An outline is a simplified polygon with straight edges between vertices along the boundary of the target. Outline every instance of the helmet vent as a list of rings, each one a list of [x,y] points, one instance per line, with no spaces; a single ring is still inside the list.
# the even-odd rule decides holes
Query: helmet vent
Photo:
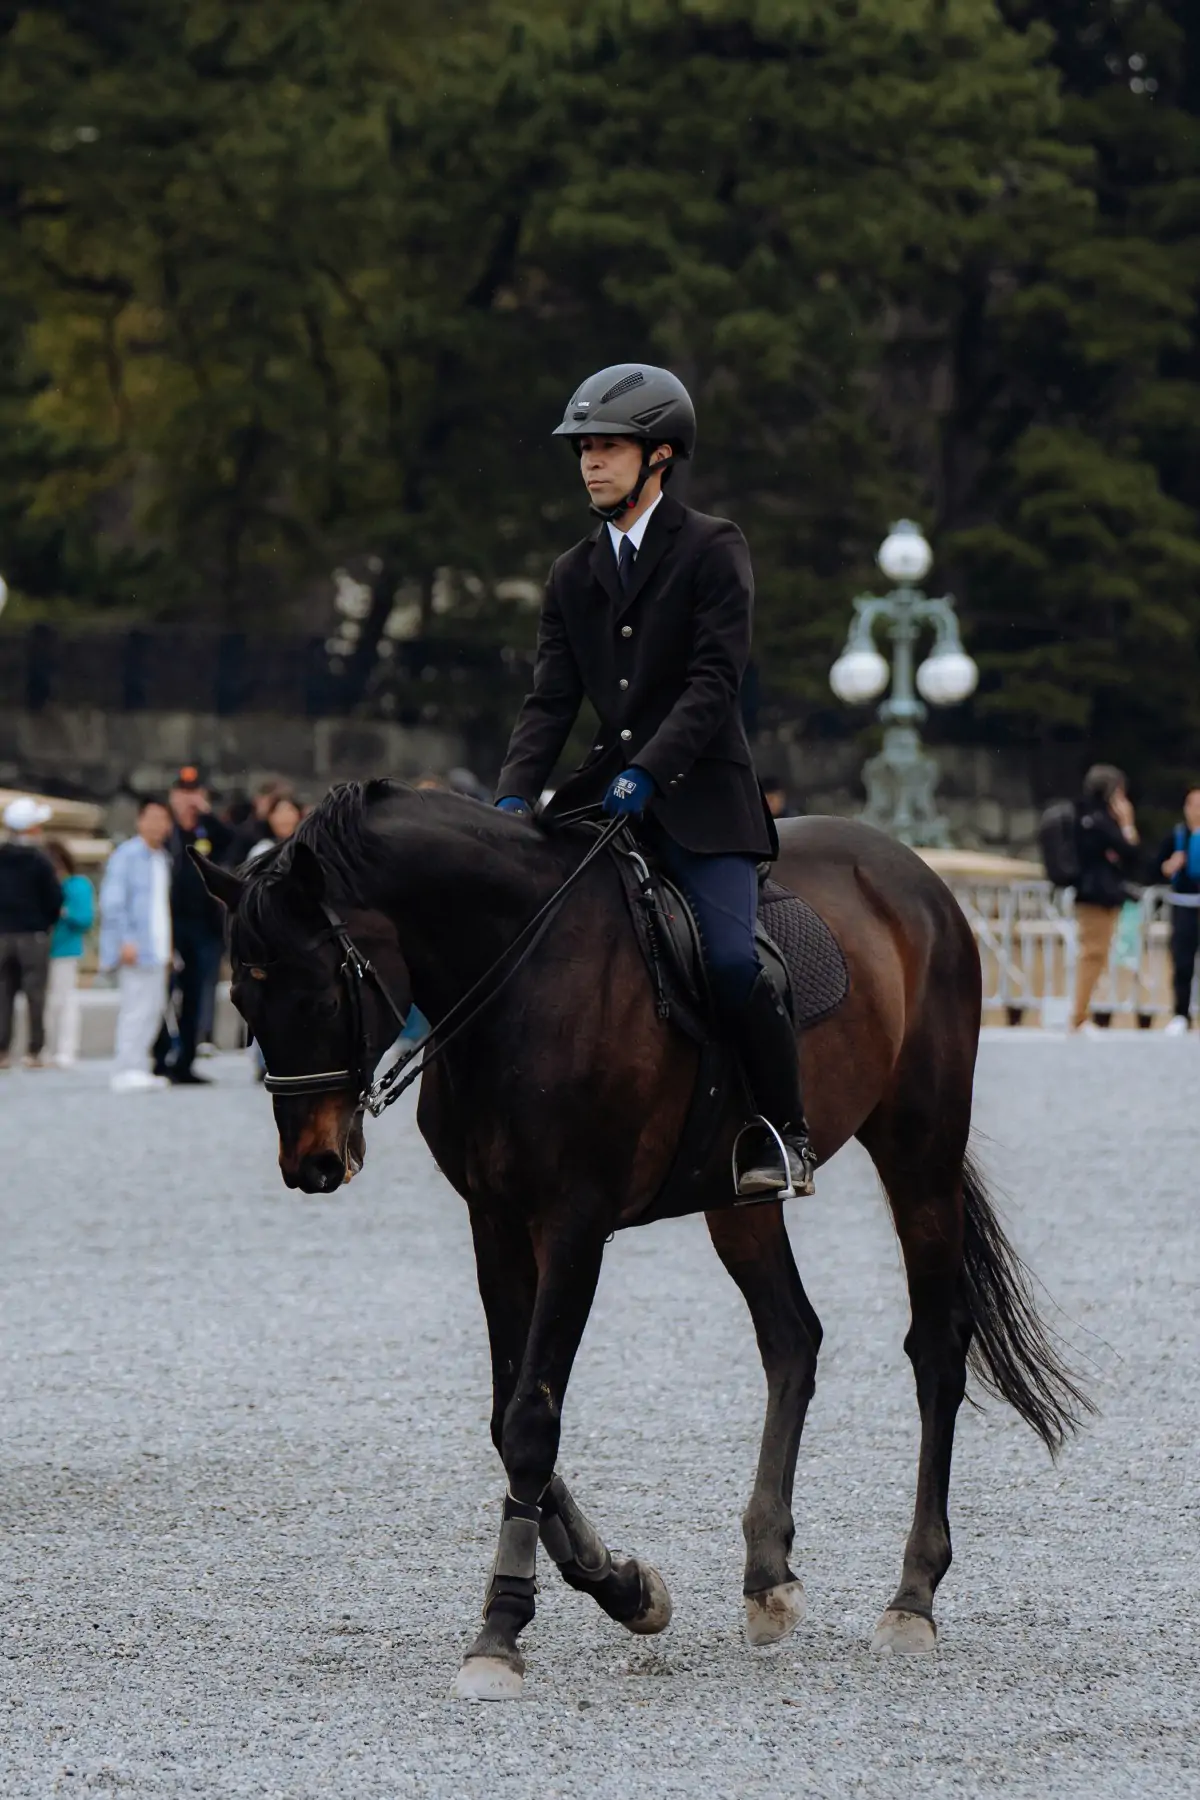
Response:
[[[610,388],[602,395],[600,404],[605,405],[635,388],[645,383],[645,375],[639,370],[625,377]]]

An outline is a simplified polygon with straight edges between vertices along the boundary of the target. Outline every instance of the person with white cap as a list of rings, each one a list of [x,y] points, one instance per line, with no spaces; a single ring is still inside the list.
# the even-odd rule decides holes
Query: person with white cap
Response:
[[[0,1070],[9,1069],[16,993],[24,992],[28,1011],[28,1042],[24,1066],[35,1069],[43,1067],[44,1023],[49,962],[50,934],[61,909],[61,887],[50,860],[37,843],[42,827],[52,815],[50,806],[24,794],[10,801],[2,814],[7,841],[0,845]]]

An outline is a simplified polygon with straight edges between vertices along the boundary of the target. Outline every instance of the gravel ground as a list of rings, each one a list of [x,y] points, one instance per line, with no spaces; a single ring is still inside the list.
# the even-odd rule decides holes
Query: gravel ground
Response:
[[[464,1215],[400,1108],[374,1129],[365,1175],[332,1201],[288,1196],[276,1177],[268,1105],[233,1058],[218,1066],[218,1088],[112,1099],[101,1071],[4,1077],[0,1105],[4,1221],[0,1793],[18,1795],[434,1797],[915,1795],[1198,1795],[1200,1230],[1194,1142],[1200,1047],[1131,1035],[1071,1043],[1022,1032],[984,1044],[978,1113],[1008,1222],[1090,1365],[1104,1416],[1055,1468],[1020,1422],[996,1405],[961,1416],[952,1509],[957,1560],[939,1595],[940,1652],[918,1663],[871,1659],[865,1643],[897,1579],[916,1471],[917,1415],[901,1344],[907,1316],[897,1250],[865,1156],[846,1151],[791,1217],[801,1269],[828,1332],[797,1483],[798,1561],[809,1591],[809,1622],[783,1647],[751,1653],[740,1634],[740,1519],[761,1426],[762,1381],[749,1323],[697,1220],[627,1234],[613,1244],[569,1399],[561,1467],[612,1542],[652,1558],[673,1588],[676,1619],[660,1640],[632,1640],[547,1573],[520,1704],[472,1708],[446,1698],[459,1656],[475,1631],[503,1484],[487,1438],[487,1356]]]

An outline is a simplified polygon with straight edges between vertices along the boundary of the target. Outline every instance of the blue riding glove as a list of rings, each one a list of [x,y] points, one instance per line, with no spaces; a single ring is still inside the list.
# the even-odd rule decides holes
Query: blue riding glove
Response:
[[[501,798],[495,804],[497,809],[517,815],[529,816],[531,810],[526,801],[520,797],[509,795]]]
[[[615,778],[609,786],[603,800],[603,811],[610,816],[628,815],[636,817],[641,815],[657,790],[653,779],[645,770],[632,765]]]

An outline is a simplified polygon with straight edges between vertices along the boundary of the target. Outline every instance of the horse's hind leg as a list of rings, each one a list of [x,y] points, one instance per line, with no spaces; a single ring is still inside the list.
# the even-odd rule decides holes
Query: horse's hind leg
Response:
[[[878,1652],[924,1652],[936,1647],[933,1594],[952,1562],[948,1499],[956,1415],[965,1391],[972,1322],[963,1275],[963,1171],[970,1098],[955,1104],[932,1095],[908,1113],[888,1102],[874,1114],[861,1134],[885,1188],[904,1255],[912,1318],[904,1344],[914,1372],[921,1423],[921,1435],[915,1507],[899,1587],[877,1624],[871,1647]]]
[[[822,1328],[803,1288],[792,1254],[780,1204],[764,1203],[751,1208],[718,1211],[705,1215],[710,1236],[721,1260],[738,1285],[751,1313],[768,1385],[768,1401],[753,1492],[742,1521],[747,1550],[744,1583],[747,1637],[753,1645],[773,1644],[789,1634],[804,1618],[804,1590],[788,1563],[794,1536],[792,1505],[794,1473],[805,1416],[813,1391]]]

